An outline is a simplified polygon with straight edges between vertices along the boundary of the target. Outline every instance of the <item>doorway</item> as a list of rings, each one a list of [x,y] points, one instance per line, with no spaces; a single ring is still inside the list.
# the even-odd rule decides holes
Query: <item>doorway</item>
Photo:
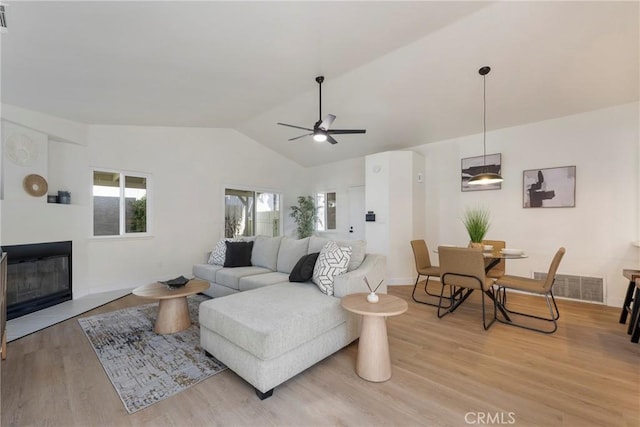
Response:
[[[348,233],[350,239],[359,240],[365,240],[365,186],[348,187],[349,220],[349,226]]]

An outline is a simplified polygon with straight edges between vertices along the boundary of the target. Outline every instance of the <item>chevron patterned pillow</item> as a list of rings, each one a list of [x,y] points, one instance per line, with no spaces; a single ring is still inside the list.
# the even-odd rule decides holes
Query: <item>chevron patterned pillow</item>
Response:
[[[208,264],[217,265],[224,265],[226,257],[226,241],[237,242],[243,240],[240,238],[226,238],[219,240],[213,249],[208,260]]]
[[[332,296],[334,291],[333,287],[334,277],[347,272],[348,267],[352,251],[352,247],[340,247],[333,240],[324,245],[319,255],[313,271],[312,281],[318,286],[321,291],[327,295]]]

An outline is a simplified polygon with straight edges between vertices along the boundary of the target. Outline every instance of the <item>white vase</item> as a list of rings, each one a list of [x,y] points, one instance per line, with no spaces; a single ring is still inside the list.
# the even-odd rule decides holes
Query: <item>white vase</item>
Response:
[[[373,292],[372,292],[367,295],[367,301],[370,303],[376,303],[380,300],[379,299],[378,295]]]

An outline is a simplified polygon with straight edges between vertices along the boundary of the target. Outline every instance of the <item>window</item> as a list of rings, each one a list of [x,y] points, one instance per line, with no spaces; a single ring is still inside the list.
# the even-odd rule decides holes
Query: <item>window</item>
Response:
[[[327,192],[325,193],[317,193],[316,200],[316,204],[318,211],[318,220],[316,228],[319,231],[336,230],[336,192]]]
[[[256,235],[277,236],[281,235],[280,226],[280,199],[280,195],[276,193],[234,189],[226,188],[225,193],[225,237],[229,238],[241,236],[252,236]]]
[[[137,235],[148,232],[148,180],[147,176],[118,172],[93,170],[93,236],[108,236]]]

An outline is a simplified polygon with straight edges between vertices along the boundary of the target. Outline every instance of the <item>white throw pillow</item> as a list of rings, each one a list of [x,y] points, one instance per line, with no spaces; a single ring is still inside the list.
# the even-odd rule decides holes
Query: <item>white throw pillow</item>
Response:
[[[319,255],[314,268],[312,280],[319,288],[326,295],[332,296],[334,291],[333,284],[335,276],[347,272],[348,267],[352,251],[352,247],[340,247],[333,240],[324,245]]]

